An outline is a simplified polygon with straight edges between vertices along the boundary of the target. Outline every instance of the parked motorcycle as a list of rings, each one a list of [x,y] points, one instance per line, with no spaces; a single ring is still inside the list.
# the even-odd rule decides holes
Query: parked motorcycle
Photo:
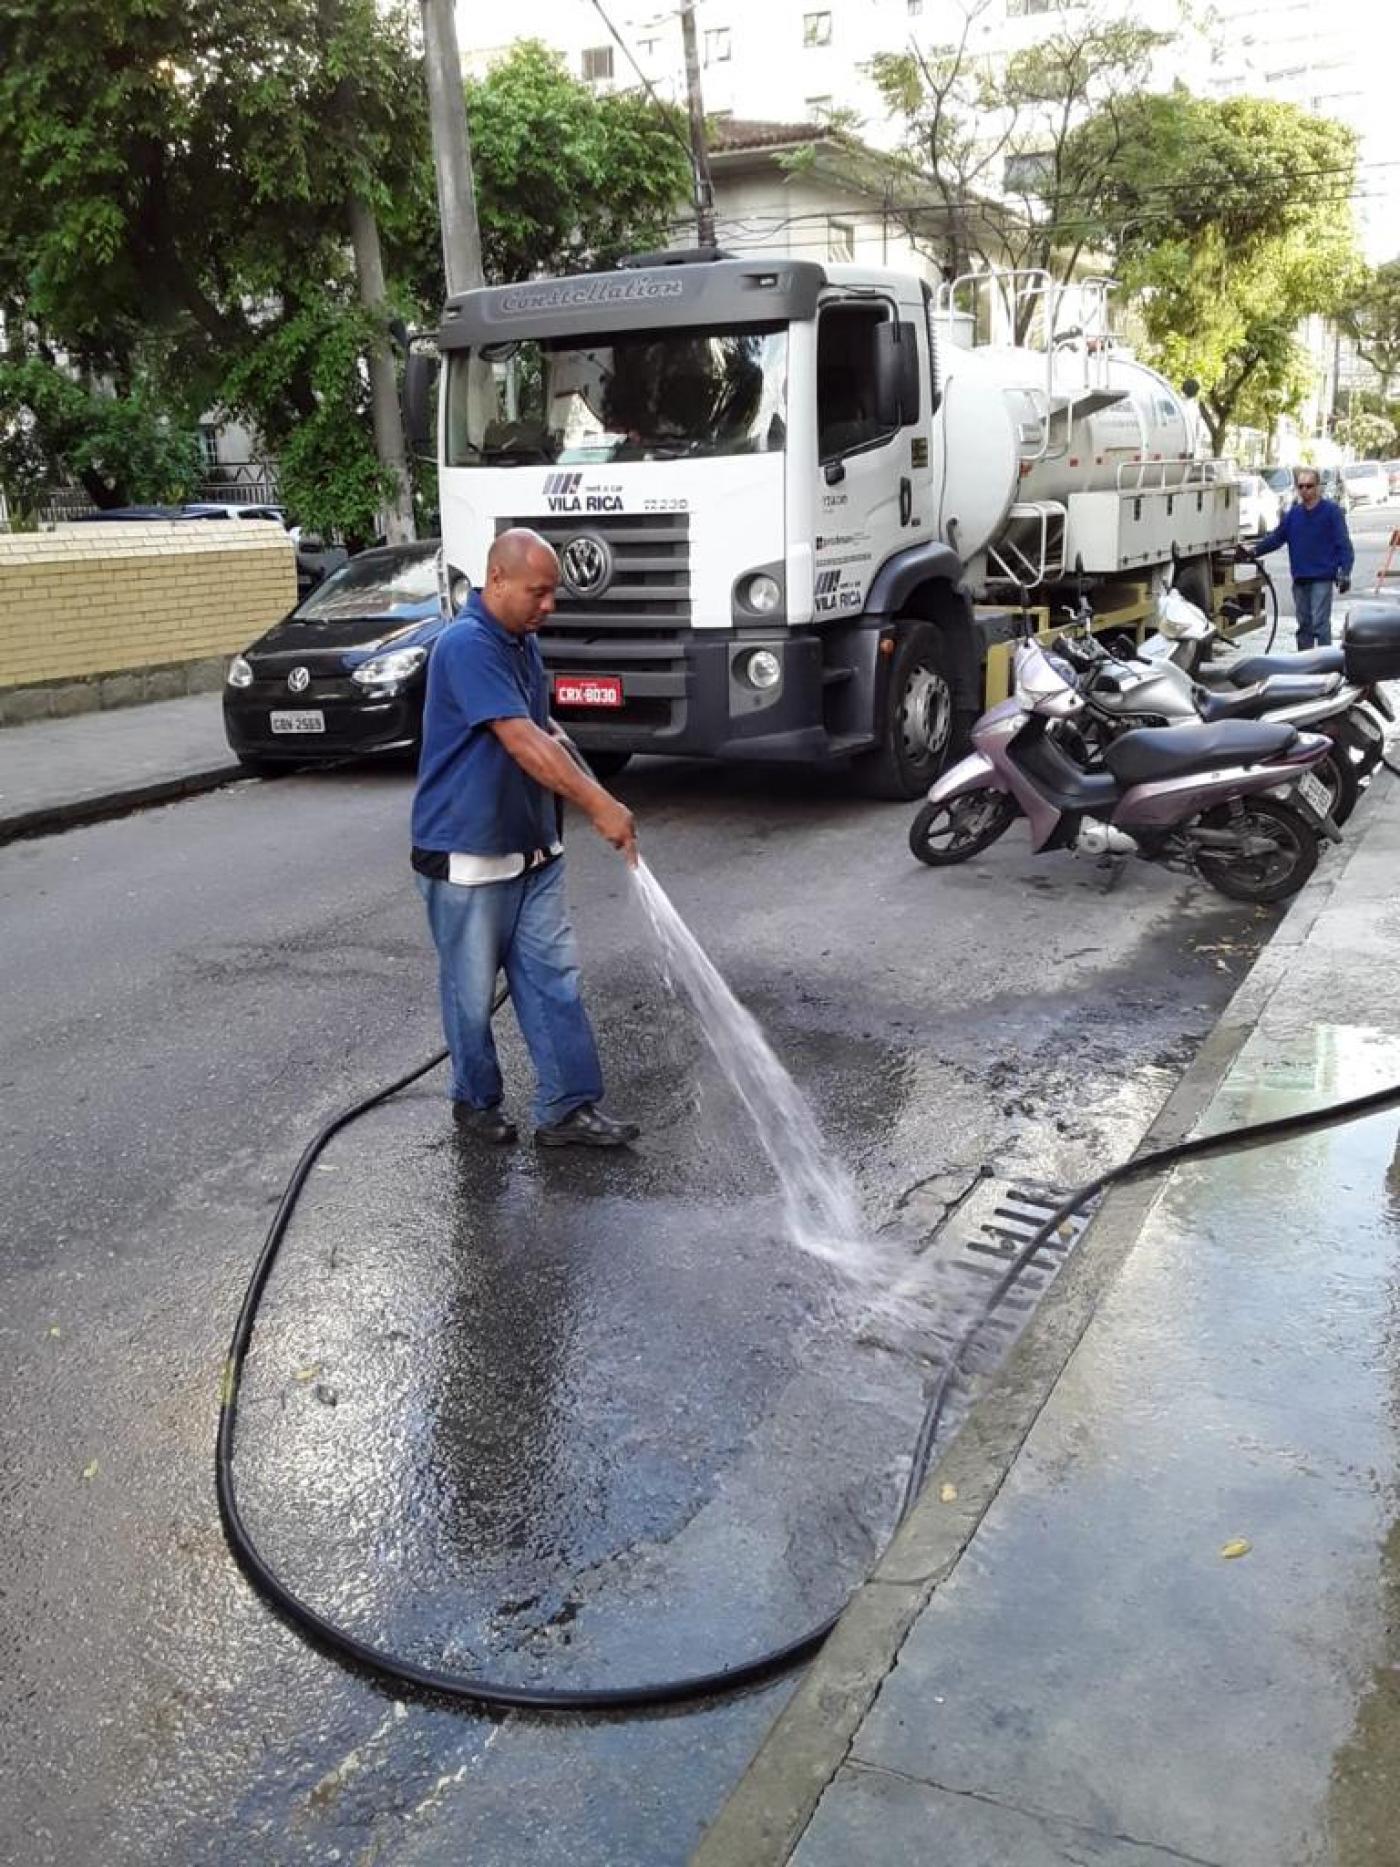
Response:
[[[1339,827],[1347,821],[1359,799],[1362,780],[1345,735],[1363,690],[1344,683],[1341,673],[1313,675],[1274,674],[1247,686],[1214,691],[1202,686],[1171,658],[1155,653],[1132,659],[1114,657],[1088,629],[1061,639],[1058,650],[1073,667],[1087,706],[1077,728],[1088,758],[1095,761],[1110,740],[1125,730],[1197,721],[1213,724],[1232,719],[1266,719],[1325,734],[1333,743],[1314,770],[1329,795],[1328,813]]]
[[[1118,861],[1132,854],[1189,868],[1231,899],[1263,904],[1285,900],[1300,888],[1317,865],[1319,836],[1338,837],[1327,811],[1328,797],[1311,770],[1329,752],[1330,740],[1287,724],[1241,721],[1138,729],[1114,738],[1104,749],[1102,769],[1089,769],[1066,748],[1064,728],[1085,710],[1071,670],[1029,638],[1014,651],[1014,696],[985,712],[972,729],[972,752],[936,780],[909,830],[911,853],[932,867],[962,862],[991,846],[1020,814],[1028,820],[1033,850],[1061,848]]]
[[[1344,748],[1361,783],[1368,781],[1382,760],[1388,726],[1395,722],[1396,714],[1380,683],[1396,676],[1375,671],[1379,668],[1397,665],[1395,643],[1400,624],[1400,611],[1385,602],[1353,605],[1344,642],[1315,649],[1244,656],[1220,663],[1207,658],[1218,633],[1204,613],[1173,589],[1159,599],[1158,631],[1144,642],[1135,657],[1150,661],[1169,659],[1212,693],[1224,694],[1279,677],[1341,677],[1358,692],[1350,707],[1328,733]]]

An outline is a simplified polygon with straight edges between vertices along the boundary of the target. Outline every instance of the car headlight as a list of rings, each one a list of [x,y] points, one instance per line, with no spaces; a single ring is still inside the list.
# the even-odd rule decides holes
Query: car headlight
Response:
[[[749,578],[742,591],[742,600],[749,609],[758,614],[771,614],[779,608],[782,598],[781,589],[776,579],[761,572]]]
[[[743,674],[750,684],[759,691],[771,690],[780,682],[782,670],[778,656],[768,649],[757,649],[751,653],[743,664]]]
[[[419,671],[427,661],[427,649],[420,647],[405,647],[377,655],[351,671],[351,679],[363,687],[390,687],[400,685]]]
[[[242,654],[233,656],[227,671],[226,679],[229,686],[240,689],[249,687],[254,681],[254,671],[246,658]]]

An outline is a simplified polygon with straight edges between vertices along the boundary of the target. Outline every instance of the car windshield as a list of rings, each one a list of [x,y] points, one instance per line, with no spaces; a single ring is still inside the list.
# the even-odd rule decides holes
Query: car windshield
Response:
[[[372,617],[391,617],[435,599],[438,593],[437,555],[435,548],[407,553],[372,552],[351,561],[330,575],[300,604],[292,619],[297,622],[317,622]]]
[[[453,354],[449,361],[446,458],[448,466],[582,465],[616,461],[779,452],[785,445],[786,329],[781,324],[732,328],[653,330],[576,339],[511,341]]]
[[[1275,467],[1264,470],[1263,477],[1270,488],[1275,491],[1291,490],[1293,483],[1293,471],[1285,467]]]

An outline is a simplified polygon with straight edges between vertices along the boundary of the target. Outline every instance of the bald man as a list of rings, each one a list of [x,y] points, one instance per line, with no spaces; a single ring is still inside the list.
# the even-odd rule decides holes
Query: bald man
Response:
[[[556,796],[574,804],[631,865],[637,861],[636,831],[631,811],[580,769],[565,749],[549,714],[547,679],[535,634],[554,608],[559,566],[553,549],[534,531],[519,527],[499,534],[488,555],[485,589],[473,592],[461,616],[438,637],[429,666],[419,777],[412,812],[413,862],[439,958],[442,1017],[451,1058],[453,1117],[461,1133],[489,1143],[512,1144],[518,1132],[502,1108],[503,1086],[490,1024],[497,971],[504,968],[514,1010],[536,1070],[535,1139],[542,1146],[619,1147],[637,1138],[638,1128],[602,1113],[603,1080],[595,1040],[580,994],[577,952],[568,917]]]

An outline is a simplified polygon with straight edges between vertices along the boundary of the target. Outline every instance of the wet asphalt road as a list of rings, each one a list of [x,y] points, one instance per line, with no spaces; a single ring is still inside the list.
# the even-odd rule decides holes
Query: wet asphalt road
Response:
[[[251,1593],[223,1548],[210,1467],[221,1358],[264,1227],[301,1145],[323,1117],[438,1047],[432,962],[403,848],[409,781],[402,771],[355,771],[257,784],[0,852],[4,1054],[0,1069],[0,1367],[1,1854],[16,1861],[680,1863],[785,1699],[788,1684],[655,1717],[553,1720],[398,1699],[301,1644]],[[646,1124],[632,1158],[475,1154],[453,1139],[437,1075],[338,1138],[312,1182],[269,1293],[245,1388],[237,1475],[250,1526],[294,1588],[362,1634],[424,1659],[549,1684],[702,1670],[784,1639],[837,1606],[886,1533],[921,1404],[919,1346],[863,1329],[825,1271],[783,1240],[769,1173],[743,1113],[659,977],[625,869],[582,829],[571,843],[571,893],[615,1108]],[[623,779],[655,871],[808,1093],[896,1269],[911,1263],[948,1206],[983,1165],[1068,1183],[1133,1144],[1237,981],[1270,921],[1142,863],[1109,895],[1087,865],[1030,857],[1019,829],[974,865],[937,875],[912,863],[903,842],[911,809],[850,801],[837,780],[653,765]],[[502,1053],[522,1113],[526,1067],[508,1019]]]

